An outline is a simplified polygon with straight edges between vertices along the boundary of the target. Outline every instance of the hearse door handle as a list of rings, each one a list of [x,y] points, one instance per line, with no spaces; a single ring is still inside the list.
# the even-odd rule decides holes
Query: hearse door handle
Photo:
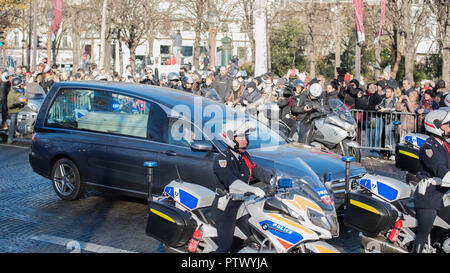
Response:
[[[177,153],[173,151],[167,151],[164,153],[168,156],[177,156]]]

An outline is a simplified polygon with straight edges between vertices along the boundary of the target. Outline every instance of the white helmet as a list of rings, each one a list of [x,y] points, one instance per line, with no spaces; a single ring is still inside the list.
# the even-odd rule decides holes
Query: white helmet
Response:
[[[233,149],[237,149],[237,144],[235,140],[233,139],[237,136],[247,136],[252,132],[256,130],[256,123],[252,121],[246,120],[231,120],[226,123],[222,126],[222,130],[220,135],[222,139],[225,143],[228,146]]]
[[[444,132],[441,128],[442,124],[450,123],[450,111],[447,111],[442,109],[438,109],[438,110],[431,111],[425,118],[424,123],[426,131],[432,134],[442,137],[444,136]]]
[[[444,101],[445,99],[445,105],[448,107],[450,107],[450,93],[445,97]]]
[[[319,83],[315,83],[311,85],[310,90],[310,95],[314,96],[316,98],[320,97],[322,93],[323,89],[322,91],[322,87]]]

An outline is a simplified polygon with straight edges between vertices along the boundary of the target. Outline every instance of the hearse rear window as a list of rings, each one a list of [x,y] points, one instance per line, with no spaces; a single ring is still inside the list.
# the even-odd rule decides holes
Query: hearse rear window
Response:
[[[73,129],[108,133],[135,137],[146,138],[150,104],[147,102],[134,98],[109,92],[93,90],[63,89],[58,94],[49,112],[46,122],[46,126],[51,127]]]

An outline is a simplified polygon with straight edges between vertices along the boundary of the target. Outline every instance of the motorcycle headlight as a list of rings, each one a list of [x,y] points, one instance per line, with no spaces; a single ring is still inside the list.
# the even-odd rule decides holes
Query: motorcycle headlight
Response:
[[[327,218],[323,215],[313,210],[308,208],[307,210],[307,214],[309,219],[313,224],[326,230],[330,230],[331,228],[330,224],[328,222]]]
[[[338,237],[339,235],[339,225],[336,213],[326,212],[325,213],[325,217],[326,217],[328,222],[330,225],[330,230],[329,230],[333,238],[334,237]]]
[[[330,232],[332,236],[333,237],[338,237],[339,235],[339,224],[335,213],[327,212],[323,215],[311,209],[308,209],[307,212],[308,218],[313,224],[326,230]]]

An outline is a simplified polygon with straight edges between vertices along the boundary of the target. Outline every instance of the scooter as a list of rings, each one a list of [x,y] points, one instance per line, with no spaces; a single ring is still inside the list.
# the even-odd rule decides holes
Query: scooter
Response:
[[[226,193],[219,190],[216,193],[204,187],[194,184],[184,182],[179,179],[171,182],[164,188],[164,195],[149,201],[148,221],[146,230],[146,234],[164,243],[166,247],[172,251],[181,252],[209,253],[217,250],[217,230],[211,216],[211,206],[216,194],[244,202],[238,211],[234,239],[233,251],[240,253],[259,253],[263,252],[284,253],[288,252],[309,253],[340,252],[324,240],[339,236],[339,228],[336,214],[331,198],[323,185],[313,185],[304,179],[294,179],[278,178],[272,185],[265,188],[266,196],[261,198],[243,192],[238,189],[230,189],[230,193]]]
[[[329,150],[344,156],[351,156],[355,158],[357,162],[361,162],[361,146],[355,141],[357,125],[349,110],[342,101],[335,99],[331,99],[328,103],[331,111],[326,111],[326,109],[318,109],[318,114],[314,117],[312,129],[308,134],[307,140],[307,144],[313,146]]]
[[[418,224],[415,215],[413,195],[415,191],[415,187],[395,179],[369,174],[367,174],[357,182],[346,185],[346,201],[344,221],[345,225],[356,230],[360,231],[361,252],[368,253],[409,253],[415,240],[415,230]],[[428,243],[424,248],[424,252],[431,253],[450,253],[450,225],[443,220],[438,213],[434,225],[429,237]],[[436,179],[434,181],[444,187],[450,187],[450,171],[442,180]],[[444,196],[444,204],[450,207],[450,189]]]

